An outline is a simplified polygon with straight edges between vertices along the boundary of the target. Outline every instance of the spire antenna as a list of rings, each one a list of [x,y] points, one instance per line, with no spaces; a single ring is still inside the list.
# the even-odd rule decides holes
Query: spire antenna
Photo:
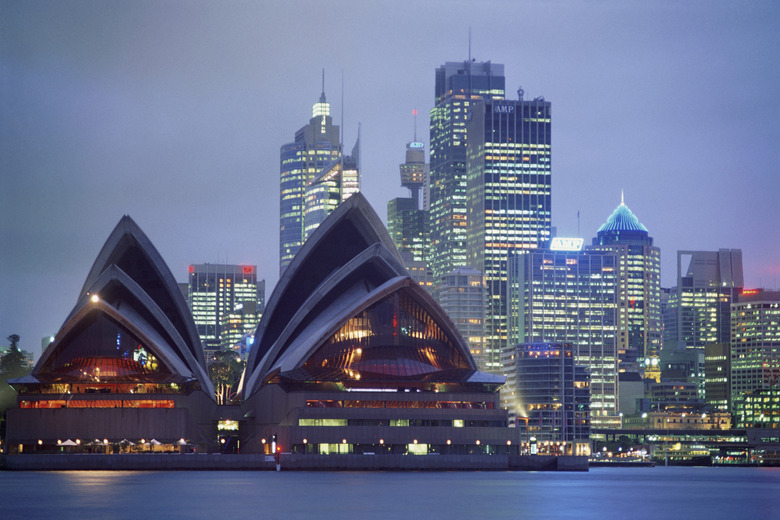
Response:
[[[417,117],[418,113],[417,108],[413,109],[412,113],[414,117],[413,119],[414,123],[414,142],[417,142]]]
[[[471,26],[469,26],[468,41],[468,60],[470,63],[472,59],[471,48]]]
[[[622,188],[621,191],[621,205],[624,205],[624,192]]]

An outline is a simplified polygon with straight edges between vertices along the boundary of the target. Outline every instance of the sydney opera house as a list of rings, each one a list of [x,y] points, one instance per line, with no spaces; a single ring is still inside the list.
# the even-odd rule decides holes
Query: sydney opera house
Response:
[[[75,306],[29,376],[9,381],[19,392],[18,407],[7,411],[7,445],[14,451],[39,451],[63,445],[125,442],[129,445],[152,441],[199,445],[208,445],[217,433],[213,419],[216,409],[213,389],[208,377],[202,346],[189,310],[175,279],[152,244],[131,218],[125,216],[119,222],[101,250],[88,275]]]
[[[315,231],[283,273],[258,326],[240,388],[240,407],[229,412],[215,401],[200,340],[184,298],[167,266],[146,236],[129,217],[122,218],[99,253],[72,312],[29,376],[11,382],[19,390],[18,407],[8,411],[7,444],[12,450],[26,452],[56,447],[66,441],[136,443],[153,439],[165,445],[183,445],[202,452],[218,451],[217,419],[230,415],[237,417],[241,453],[270,453],[274,451],[314,454],[512,454],[519,449],[519,430],[507,427],[507,414],[499,405],[498,390],[505,378],[478,371],[464,340],[436,302],[410,278],[384,226],[361,194],[344,201]]]

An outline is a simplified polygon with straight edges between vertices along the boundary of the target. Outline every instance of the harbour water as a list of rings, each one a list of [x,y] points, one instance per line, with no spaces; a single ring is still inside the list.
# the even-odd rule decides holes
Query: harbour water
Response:
[[[343,520],[389,518],[458,519],[538,519],[542,518],[579,519],[697,519],[718,520],[780,518],[780,468],[712,467],[659,467],[651,468],[593,468],[588,472],[330,472],[182,471],[173,472],[103,471],[34,472],[0,471],[0,519],[29,519],[210,519],[254,518],[262,519],[331,518]]]

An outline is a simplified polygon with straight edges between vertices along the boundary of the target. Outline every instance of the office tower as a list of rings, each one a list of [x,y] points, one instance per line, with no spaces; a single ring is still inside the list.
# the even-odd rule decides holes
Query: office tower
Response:
[[[660,374],[657,369],[661,343],[660,249],[654,246],[647,229],[624,203],[621,193],[621,203],[598,230],[597,235],[591,242],[595,248],[606,248],[616,251],[619,256],[619,313],[620,325],[618,339],[618,346],[622,371],[646,371],[645,377],[658,378]]]
[[[501,352],[513,343],[507,343],[507,325],[508,303],[506,282],[509,257],[518,252],[539,248],[548,243],[551,235],[551,165],[550,160],[551,104],[542,98],[526,101],[522,99],[516,101],[500,100],[483,100],[472,104],[467,130],[467,264],[484,274],[486,287],[485,331],[485,370],[501,373]]]
[[[510,340],[511,344],[526,343],[570,343],[574,345],[575,364],[584,366],[590,372],[591,424],[595,427],[620,427],[619,408],[618,363],[617,341],[619,318],[618,306],[619,270],[619,253],[607,249],[587,247],[577,251],[577,244],[582,245],[582,239],[556,239],[552,241],[551,247],[564,249],[533,250],[511,257],[508,278],[510,306]],[[564,247],[572,242],[574,247]]]
[[[265,297],[259,295],[255,265],[206,264],[198,264],[189,266],[189,288],[187,300],[199,335],[208,359],[213,353],[223,347],[229,339],[235,336],[235,327],[231,327],[230,316],[235,320],[241,315],[241,335],[249,333],[257,326],[262,310],[258,305]],[[264,294],[264,281],[261,285]],[[247,313],[241,312],[246,307]],[[247,312],[254,308],[254,313]]]
[[[338,125],[334,125],[330,112],[330,105],[325,98],[323,78],[323,91],[318,102],[313,105],[312,116],[308,124],[296,131],[294,142],[282,146],[280,156],[280,274],[285,269],[302,245],[306,238],[337,205],[359,189],[359,138],[350,157],[343,157]]]
[[[407,250],[399,251],[403,264],[408,271],[410,276],[421,286],[426,289],[430,295],[435,297],[435,285],[432,272],[428,263],[424,260],[416,260],[411,252]]]
[[[483,274],[471,268],[458,268],[444,275],[439,283],[438,294],[439,303],[468,344],[471,353],[481,370],[484,370],[484,328],[485,284]]]
[[[771,291],[759,289],[742,290],[735,303],[731,303],[731,350],[730,354],[731,368],[731,399],[735,404],[748,393],[780,387],[780,291]],[[741,410],[734,410],[739,414]]]
[[[343,155],[324,167],[315,177],[310,180],[305,189],[304,242],[308,237],[340,203],[359,191],[359,150],[360,144],[359,137],[350,155]]]
[[[727,412],[731,410],[730,379],[731,370],[730,343],[710,343],[705,345],[704,350],[704,355],[705,395],[707,404],[717,411]]]
[[[590,434],[590,405],[589,376],[585,367],[575,363],[574,346],[570,343],[526,343],[515,346],[506,360],[507,382],[501,393],[502,403],[508,409],[510,422],[514,421],[517,427],[541,441],[588,441]]]
[[[676,351],[691,349],[702,351],[707,343],[726,343],[730,341],[730,305],[743,285],[742,252],[738,249],[721,249],[717,251],[677,251],[677,285],[670,290],[669,298],[664,312],[663,355],[665,359]],[[687,261],[687,268],[683,272],[683,266]]]
[[[220,350],[232,349],[242,355],[246,354],[252,343],[253,333],[262,316],[265,300],[265,280],[260,280],[257,284],[257,301],[245,301],[235,304],[233,310],[224,314],[221,319],[221,337]]]
[[[424,143],[418,142],[416,138],[406,146],[406,161],[400,165],[401,185],[410,190],[410,196],[395,198],[388,202],[387,210],[388,228],[389,233],[400,252],[409,251],[414,262],[426,262],[429,243],[428,211],[420,207],[420,194],[428,173],[428,166],[425,162],[425,154]],[[411,266],[406,265],[407,269]]]
[[[430,113],[430,173],[429,177],[431,246],[429,259],[436,280],[454,268],[467,265],[466,254],[467,211],[466,190],[466,131],[467,115],[475,102],[482,99],[503,99],[505,82],[503,65],[469,60],[462,62],[447,62],[436,70],[435,81],[435,106]]]

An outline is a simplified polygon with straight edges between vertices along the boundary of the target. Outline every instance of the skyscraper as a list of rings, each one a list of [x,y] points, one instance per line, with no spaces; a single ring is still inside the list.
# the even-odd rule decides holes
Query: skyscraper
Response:
[[[676,351],[691,349],[703,352],[704,346],[709,343],[729,343],[731,332],[730,322],[731,304],[743,286],[742,254],[740,249],[721,249],[717,251],[677,251],[677,285],[671,289],[664,315],[664,335],[663,348],[665,357]],[[687,269],[682,270],[687,260]]]
[[[467,265],[466,250],[467,217],[466,174],[466,131],[467,115],[475,102],[482,99],[504,99],[504,65],[469,60],[462,62],[447,62],[436,70],[435,81],[435,106],[430,113],[430,179],[429,183],[430,205],[430,230],[431,238],[430,263],[436,280],[456,267]]]
[[[780,387],[780,291],[772,291],[751,289],[742,291],[735,302],[731,304],[731,350],[730,354],[731,376],[731,402],[737,404],[742,400],[746,393]]]
[[[589,375],[584,367],[575,363],[575,349],[571,343],[527,343],[518,345],[511,351],[506,361],[507,383],[501,393],[502,402],[509,411],[510,422],[514,421],[516,426],[541,441],[589,442],[590,430],[590,408]]]
[[[506,282],[509,258],[517,252],[539,248],[549,242],[551,226],[551,104],[542,98],[524,101],[520,90],[521,100],[481,100],[472,104],[467,127],[467,250],[466,263],[484,274],[486,287],[485,331],[485,367],[487,371],[501,372],[501,351],[507,348],[507,315],[509,311]]]
[[[323,91],[318,102],[313,105],[310,122],[296,132],[294,142],[282,146],[280,157],[280,274],[284,270],[300,248],[307,237],[337,205],[359,189],[359,138],[350,157],[343,157],[338,125],[333,124],[329,104],[326,99],[323,79]]]
[[[472,355],[480,368],[484,369],[485,365],[484,354],[484,322],[485,300],[485,284],[483,274],[473,269],[467,267],[455,269],[441,278],[438,290],[439,303],[468,344]]]
[[[261,306],[265,296],[259,294],[255,265],[208,264],[197,264],[189,266],[189,279],[188,304],[194,319],[196,327],[208,359],[210,355],[224,346],[236,333],[235,321],[241,317],[241,335],[251,332],[257,326],[262,310]],[[264,293],[264,281],[260,282]]]
[[[309,181],[305,189],[304,241],[325,219],[340,203],[359,191],[359,137],[350,155],[344,155],[328,164],[313,178]]]
[[[663,345],[661,354],[662,376],[668,379],[683,380],[697,383],[701,397],[706,399],[705,382],[705,346],[711,343],[729,343],[731,335],[731,304],[743,286],[742,254],[740,250],[721,249],[717,251],[677,251],[677,284],[670,291],[663,315]]]
[[[592,241],[594,248],[599,249],[603,248],[617,252],[619,256],[618,272],[619,316],[620,325],[618,337],[618,347],[622,370],[632,371],[647,368],[648,374],[653,373],[658,361],[661,343],[660,249],[655,247],[647,229],[624,203],[621,194],[621,203],[598,230],[597,235]]]
[[[577,242],[574,247],[530,251],[513,256],[510,260],[509,282],[511,306],[510,325],[510,342],[513,346],[522,343],[571,343],[574,347],[575,364],[584,366],[590,372],[591,422],[594,427],[619,427],[620,421],[618,414],[619,403],[617,338],[619,318],[618,305],[618,274],[619,254],[614,251],[589,247],[579,250],[577,244],[581,247],[582,239],[563,239]],[[559,238],[552,245],[558,248]]]

